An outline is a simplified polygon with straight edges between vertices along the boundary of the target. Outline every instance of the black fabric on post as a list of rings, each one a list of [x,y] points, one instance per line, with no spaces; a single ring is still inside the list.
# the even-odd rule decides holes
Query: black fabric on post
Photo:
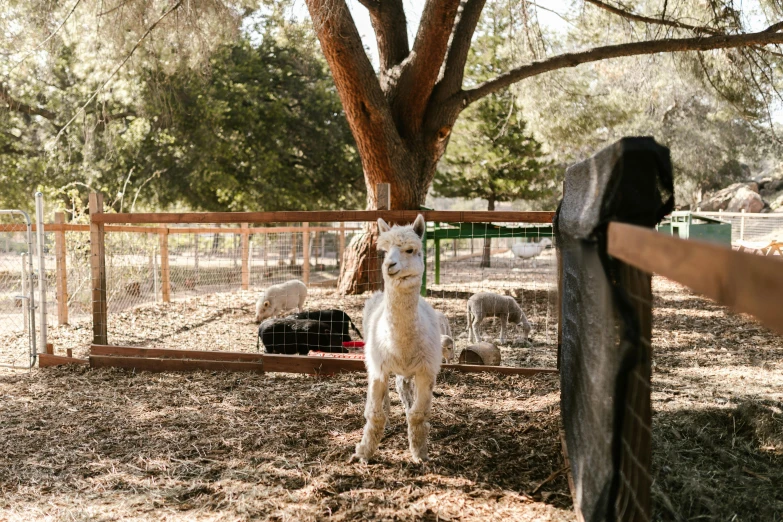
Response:
[[[652,227],[673,208],[672,168],[668,149],[648,137],[624,138],[567,170],[564,185],[564,195],[555,220],[555,232],[562,264],[562,335],[559,359],[561,382],[561,410],[576,492],[577,510],[585,521],[650,520],[650,375],[651,297],[650,276],[609,257],[606,251],[606,232],[610,220]]]

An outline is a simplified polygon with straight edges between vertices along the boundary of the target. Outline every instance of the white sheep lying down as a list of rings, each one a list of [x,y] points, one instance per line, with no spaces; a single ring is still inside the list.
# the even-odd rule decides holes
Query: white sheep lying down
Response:
[[[504,344],[507,323],[521,326],[526,340],[532,328],[520,306],[513,297],[500,295],[488,292],[479,292],[470,297],[467,303],[467,319],[469,334],[469,342],[481,342],[480,324],[485,317],[498,317],[501,323],[500,342]]]
[[[258,324],[265,319],[278,316],[285,312],[294,309],[301,313],[307,297],[307,288],[305,284],[299,280],[290,280],[286,282],[270,286],[260,294],[256,304],[256,312],[255,319]]]

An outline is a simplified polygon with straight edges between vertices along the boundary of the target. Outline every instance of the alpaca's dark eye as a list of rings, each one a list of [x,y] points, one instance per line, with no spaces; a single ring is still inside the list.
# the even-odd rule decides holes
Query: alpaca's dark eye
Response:
[[[413,249],[409,249],[407,250],[406,251],[407,254],[412,254],[414,250]]]

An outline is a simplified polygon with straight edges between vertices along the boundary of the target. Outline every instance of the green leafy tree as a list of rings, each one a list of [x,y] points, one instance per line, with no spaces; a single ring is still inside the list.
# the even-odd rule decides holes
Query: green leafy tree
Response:
[[[525,122],[519,116],[511,96],[507,94],[488,97],[477,105],[455,130],[451,146],[433,182],[433,195],[440,197],[459,197],[471,199],[479,198],[487,201],[488,210],[495,210],[495,203],[524,199],[537,199],[551,193],[551,175],[543,157],[541,144],[526,133]],[[491,239],[486,237],[481,266],[490,267]]]
[[[359,207],[364,201],[364,179],[358,155],[330,76],[322,59],[312,52],[314,40],[306,30],[289,29],[284,46],[275,33],[278,27],[268,23],[260,44],[256,48],[246,40],[219,48],[211,59],[209,72],[201,77],[185,66],[171,75],[151,73],[150,88],[145,98],[153,101],[146,111],[159,115],[134,162],[141,177],[151,177],[161,207],[177,203],[205,210],[294,210]]]
[[[80,209],[91,190],[107,194],[107,204],[118,210],[182,207],[205,210],[233,210],[335,208],[357,208],[365,199],[365,187],[359,158],[338,95],[309,23],[286,20],[283,1],[259,12],[252,18],[258,25],[240,33],[242,18],[226,13],[214,13],[202,21],[217,24],[209,39],[188,44],[171,32],[160,32],[161,38],[147,41],[122,68],[116,69],[117,56],[127,56],[133,42],[145,31],[123,19],[123,26],[132,29],[130,39],[106,25],[118,12],[103,16],[88,8],[55,12],[64,22],[54,34],[44,18],[34,16],[33,6],[23,3],[1,12],[15,22],[5,28],[19,32],[4,49],[12,59],[0,65],[0,207],[32,207],[32,190],[41,189],[46,193],[50,209]],[[45,40],[46,44],[34,59],[25,54]],[[115,68],[116,72],[104,89],[100,87]],[[156,29],[161,30],[171,21],[165,17]],[[80,31],[85,26],[96,27],[96,31]]]
[[[486,200],[488,210],[493,211],[496,203],[522,199],[533,200],[547,196],[551,191],[551,174],[542,152],[542,144],[526,132],[526,122],[522,119],[513,92],[505,91],[487,96],[469,108],[454,128],[450,146],[433,181],[433,195],[437,197],[455,197]],[[470,80],[480,81],[491,75],[493,71],[500,70],[511,61],[511,49],[505,46],[504,38],[512,21],[507,6],[494,3],[486,7],[488,16],[477,31],[478,35],[473,45],[467,68],[471,75]],[[481,267],[490,267],[491,239],[485,238]]]

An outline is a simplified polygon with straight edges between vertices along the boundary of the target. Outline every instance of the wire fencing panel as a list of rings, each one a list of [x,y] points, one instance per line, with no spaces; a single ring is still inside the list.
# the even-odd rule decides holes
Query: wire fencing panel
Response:
[[[379,260],[373,252],[361,268],[357,295],[340,295],[338,284],[342,267],[351,260],[366,234],[374,234],[375,222],[279,223],[217,225],[211,224],[140,227],[150,233],[132,232],[133,227],[107,225],[105,244],[109,340],[111,344],[201,350],[255,351],[260,348],[257,339],[256,304],[263,292],[271,286],[294,280],[304,281],[308,290],[303,312],[342,310],[352,319],[349,339],[360,340],[363,305],[381,280]],[[509,296],[520,304],[533,329],[533,336],[526,342],[521,328],[511,329],[507,340],[498,344],[504,366],[555,366],[557,321],[556,304],[557,285],[551,224],[511,223],[429,223],[425,244],[427,269],[421,292],[446,317],[458,351],[468,346],[466,306],[469,297],[480,290]],[[484,320],[482,328],[487,340],[495,342],[501,330],[500,318]],[[71,302],[83,304],[89,310],[91,296],[88,283],[84,294],[71,292]],[[296,304],[275,312],[283,316],[297,311]],[[83,273],[89,274],[89,267],[83,265]],[[71,264],[69,272],[78,270]]]
[[[465,335],[469,327],[466,316],[467,300],[476,293],[487,292],[512,297],[520,306],[532,329],[532,333],[526,343],[522,326],[517,326],[508,342],[499,343],[501,321],[500,317],[484,319],[481,323],[481,330],[490,342],[497,343],[503,364],[515,366],[553,366],[557,340],[557,273],[554,241],[551,224],[504,222],[494,222],[490,224],[480,223],[432,223],[427,234],[426,295],[435,308],[445,312],[451,323],[457,352],[474,343]],[[481,301],[478,308],[481,314]]]
[[[35,289],[35,275],[32,268],[32,238],[28,235],[26,218],[20,213],[9,213],[0,211],[0,344],[0,365],[24,368],[30,366],[35,332],[32,327],[34,310],[31,305]]]
[[[770,213],[766,214],[746,213],[708,212],[697,212],[697,214],[720,219],[731,223],[732,229],[732,243],[735,244],[739,241],[761,242],[766,241],[783,241],[783,213]]]
[[[626,138],[567,170],[564,185],[564,195],[556,222],[559,252],[562,264],[562,330],[559,360],[561,375],[561,411],[575,487],[575,507],[581,519],[588,521],[645,521],[650,519],[651,411],[650,403],[651,333],[652,301],[650,276],[609,256],[606,249],[606,231],[610,220],[652,227],[673,207],[671,167],[668,149],[658,145],[650,138]]]

